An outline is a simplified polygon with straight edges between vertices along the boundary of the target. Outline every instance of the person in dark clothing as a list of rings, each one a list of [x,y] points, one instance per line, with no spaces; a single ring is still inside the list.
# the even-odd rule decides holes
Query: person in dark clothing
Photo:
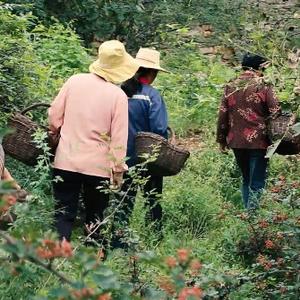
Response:
[[[244,71],[238,78],[228,84],[225,88],[219,111],[219,115],[217,129],[217,141],[220,145],[221,152],[226,152],[227,147],[233,150],[238,165],[241,171],[243,179],[242,192],[244,205],[246,209],[251,210],[258,208],[259,200],[265,185],[267,171],[268,161],[265,157],[267,148],[271,144],[267,134],[266,124],[267,118],[277,115],[281,111],[280,106],[271,86],[265,83],[262,74],[262,70],[267,62],[262,56],[247,54],[243,57],[242,66]]]
[[[150,132],[158,134],[165,138],[168,137],[167,131],[168,123],[167,110],[163,99],[158,90],[151,86],[159,71],[167,71],[160,67],[159,59],[160,53],[156,50],[145,48],[141,48],[137,54],[136,59],[141,66],[135,76],[123,83],[121,87],[128,97],[129,119],[129,125],[127,149],[127,162],[128,167],[132,167],[136,165],[135,137],[138,132]],[[157,233],[161,234],[162,224],[162,208],[159,202],[162,193],[163,185],[163,176],[151,176],[145,171],[141,176],[146,179],[146,183],[141,188],[147,204],[149,208],[149,219],[155,226]],[[120,223],[127,224],[133,209],[139,184],[135,183],[135,180],[127,173],[122,188],[124,196],[122,208],[117,214],[115,220]]]

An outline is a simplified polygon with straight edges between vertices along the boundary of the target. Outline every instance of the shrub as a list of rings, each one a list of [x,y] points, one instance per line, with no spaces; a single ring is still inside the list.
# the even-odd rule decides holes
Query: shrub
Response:
[[[2,107],[6,110],[22,106],[30,99],[33,91],[39,89],[37,82],[42,81],[40,74],[45,72],[48,70],[43,66],[41,66],[26,33],[27,27],[31,19],[24,17],[18,17],[3,9],[0,9],[0,34],[1,38],[0,45],[0,78],[1,82],[0,89],[0,102]]]
[[[80,71],[86,70],[89,60],[86,50],[81,46],[79,38],[69,29],[57,24],[48,28],[41,25],[36,26],[31,31],[32,23],[35,19],[31,16],[16,16],[6,9],[0,6],[0,35],[1,39],[0,44],[0,102],[4,112],[9,112],[16,109],[20,109],[34,102],[47,102],[53,97],[66,77]],[[5,115],[1,115],[2,121]]]
[[[88,54],[87,49],[84,48],[80,39],[70,28],[58,23],[56,23],[48,27],[40,24],[34,27],[34,29],[30,32],[35,52],[41,63],[50,67],[51,71],[49,75],[52,79],[65,79],[76,73],[83,72],[87,72],[89,63],[91,62],[91,58]]]

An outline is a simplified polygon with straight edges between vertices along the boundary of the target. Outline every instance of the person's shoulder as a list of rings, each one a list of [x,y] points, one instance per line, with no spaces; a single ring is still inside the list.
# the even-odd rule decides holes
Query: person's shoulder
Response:
[[[268,85],[267,84],[265,79],[263,76],[259,76],[255,74],[252,74],[252,76],[247,76],[247,74],[243,73],[241,73],[235,78],[226,83],[225,88],[225,90],[235,90],[246,89],[247,87],[251,87],[251,88],[255,87],[259,89],[263,88]]]
[[[128,98],[126,94],[121,88],[120,86],[110,82],[106,81],[104,81],[105,84],[107,89],[109,89],[109,90],[112,94],[113,95],[117,97],[118,98],[124,99],[127,100]]]
[[[128,101],[128,98],[126,94],[121,88],[121,87],[113,83],[105,81],[105,84],[107,89],[111,94],[113,96],[121,101]]]
[[[150,92],[154,93],[158,93],[159,94],[160,93],[159,90],[151,85],[145,85],[145,86]]]
[[[70,76],[68,80],[79,80],[84,78],[88,78],[91,74],[92,73],[78,73],[73,75],[71,76]]]
[[[117,97],[123,101],[128,101],[128,98],[126,94],[120,87],[116,86],[113,86],[116,88],[115,92]]]
[[[262,77],[261,83],[264,87],[269,88],[274,88],[274,84],[271,82],[270,81],[268,78],[264,77]]]
[[[86,79],[87,79],[90,74],[86,73],[79,73],[75,74],[71,76],[67,79],[66,84],[75,84],[80,81],[81,82]]]
[[[159,99],[161,98],[161,94],[160,94],[159,90],[154,87],[150,85],[143,85],[142,89],[142,93],[147,95],[151,98],[159,98]]]

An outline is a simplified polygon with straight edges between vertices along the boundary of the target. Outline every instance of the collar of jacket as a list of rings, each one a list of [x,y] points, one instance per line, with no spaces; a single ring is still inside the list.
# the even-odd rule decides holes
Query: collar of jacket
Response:
[[[141,77],[137,80],[140,82],[138,83],[145,84],[149,85],[150,83],[150,82],[147,78],[143,77]]]
[[[240,76],[241,77],[262,77],[263,75],[263,73],[259,71],[257,71],[247,70],[243,72]]]

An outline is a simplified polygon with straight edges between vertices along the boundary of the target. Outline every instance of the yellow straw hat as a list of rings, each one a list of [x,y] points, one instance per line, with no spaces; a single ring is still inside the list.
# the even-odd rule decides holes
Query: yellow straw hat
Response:
[[[160,52],[156,50],[148,48],[140,48],[137,54],[136,55],[136,60],[141,67],[154,69],[165,72],[169,72],[160,66]]]
[[[111,40],[105,42],[100,45],[98,52],[98,59],[89,66],[89,71],[103,78],[107,81],[114,83],[121,83],[134,76],[139,67],[139,66],[135,59],[130,55],[126,51],[124,45],[120,42],[116,40]]]

